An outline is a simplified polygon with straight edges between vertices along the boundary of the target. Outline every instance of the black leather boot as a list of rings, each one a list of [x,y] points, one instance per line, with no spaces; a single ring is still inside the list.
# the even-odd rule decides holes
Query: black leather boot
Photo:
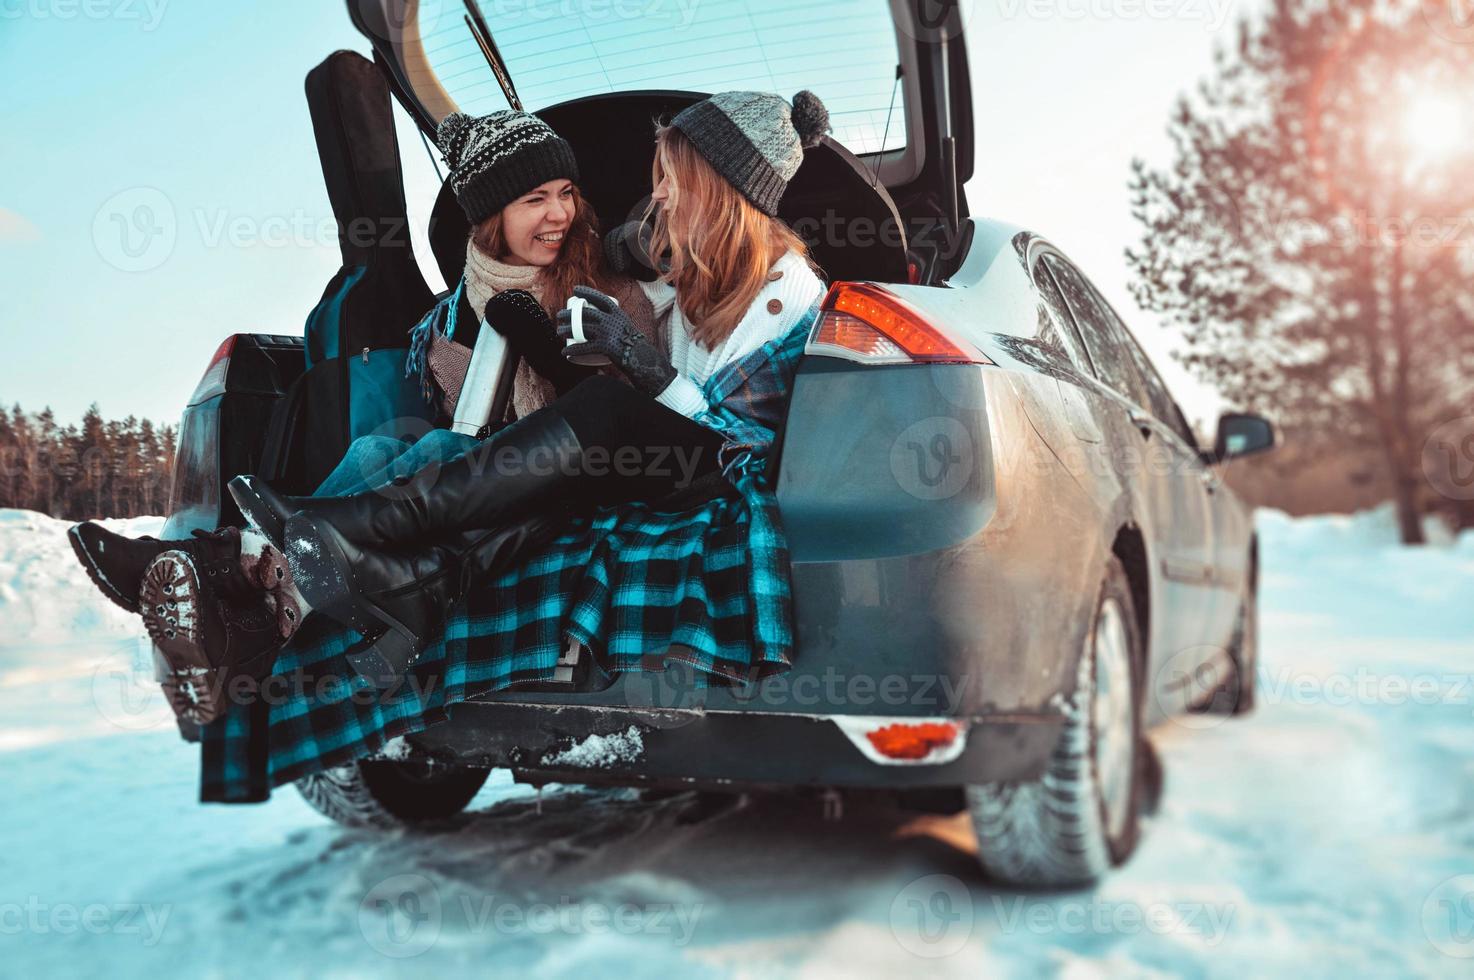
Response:
[[[444,543],[407,549],[377,549],[358,546],[321,515],[298,513],[287,520],[287,536],[295,543],[292,561],[295,584],[314,609],[362,633],[366,640],[346,655],[353,669],[380,689],[392,686],[443,631],[451,609],[478,578],[499,572],[551,538],[562,524],[566,510],[557,508],[496,530],[463,533]]]
[[[287,524],[293,515],[323,517],[343,540],[363,548],[376,549],[422,543],[465,528],[496,528],[547,506],[558,485],[584,466],[584,449],[573,429],[559,412],[547,408],[520,419],[450,463],[428,465],[413,476],[380,489],[339,497],[299,497],[279,494],[258,478],[244,476],[233,479],[228,488],[246,518],[296,561]]]
[[[100,524],[89,521],[74,525],[69,529],[68,538],[75,555],[96,587],[114,604],[132,613],[141,613],[140,592],[148,566],[164,552],[177,551],[187,554],[201,574],[209,578],[214,589],[227,597],[241,599],[261,591],[264,586],[249,579],[240,563],[240,531],[232,526],[208,532],[196,530],[189,539],[167,541],[147,536],[132,538],[112,532]]]

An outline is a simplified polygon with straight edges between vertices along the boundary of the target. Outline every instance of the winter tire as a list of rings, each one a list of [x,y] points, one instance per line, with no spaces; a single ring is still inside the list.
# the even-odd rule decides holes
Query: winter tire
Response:
[[[393,829],[444,819],[460,813],[482,787],[490,773],[489,769],[447,765],[419,759],[387,760],[361,760],[300,778],[296,782],[297,790],[314,809],[345,827]]]
[[[993,783],[965,788],[983,870],[996,881],[1025,886],[1088,885],[1128,858],[1137,844],[1144,758],[1141,715],[1143,645],[1127,576],[1119,560],[1111,556],[1100,588],[1078,666],[1076,688],[1066,707],[1066,721],[1042,777],[1037,782],[1018,784]]]

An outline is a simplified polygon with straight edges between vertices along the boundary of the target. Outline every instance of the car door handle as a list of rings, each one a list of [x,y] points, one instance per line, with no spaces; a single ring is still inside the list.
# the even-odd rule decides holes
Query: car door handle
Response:
[[[1216,493],[1219,483],[1217,476],[1210,470],[1205,469],[1200,472],[1200,479],[1207,493],[1212,494]]]
[[[1154,424],[1150,417],[1132,410],[1129,414],[1131,421],[1138,429],[1143,438],[1150,438],[1154,431]]]

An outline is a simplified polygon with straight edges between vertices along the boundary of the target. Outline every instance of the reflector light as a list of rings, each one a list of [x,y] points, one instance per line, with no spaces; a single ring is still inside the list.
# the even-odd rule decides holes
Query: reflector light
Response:
[[[927,757],[933,750],[950,745],[956,739],[959,730],[957,724],[943,723],[892,724],[866,734],[872,746],[882,755],[894,759],[921,759]]]
[[[994,363],[977,351],[964,348],[928,322],[921,313],[890,292],[872,284],[840,282],[831,288],[821,307],[821,315],[808,344],[807,352],[837,356],[870,364],[934,363]]]
[[[961,757],[966,747],[968,733],[966,721],[944,717],[841,715],[830,718],[859,752],[873,764],[895,766],[924,766],[945,765]]]

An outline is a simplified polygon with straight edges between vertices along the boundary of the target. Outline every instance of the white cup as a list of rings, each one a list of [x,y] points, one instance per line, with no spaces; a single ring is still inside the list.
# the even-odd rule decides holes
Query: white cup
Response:
[[[572,345],[587,342],[583,329],[583,312],[588,303],[582,297],[571,296],[565,307],[572,313],[570,325],[572,335],[565,345],[565,348]],[[569,362],[583,366],[601,367],[612,363],[610,357],[601,353],[592,352],[575,355],[564,354]]]

